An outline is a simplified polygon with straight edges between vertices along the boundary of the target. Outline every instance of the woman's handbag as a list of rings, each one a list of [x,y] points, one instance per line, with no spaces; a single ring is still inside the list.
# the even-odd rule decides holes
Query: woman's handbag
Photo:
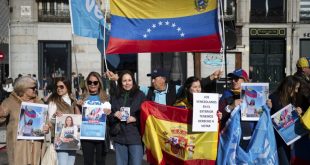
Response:
[[[42,159],[41,164],[42,165],[57,165],[57,154],[55,150],[54,145],[55,144],[51,143],[51,139],[47,144],[45,140],[44,142],[44,145],[48,145],[48,146]]]
[[[300,118],[302,124],[303,124],[306,129],[310,130],[310,107],[309,107],[302,117],[301,116],[301,120]]]
[[[110,128],[109,132],[111,136],[115,136],[119,134],[121,130],[121,122],[117,122],[113,124],[112,124]]]

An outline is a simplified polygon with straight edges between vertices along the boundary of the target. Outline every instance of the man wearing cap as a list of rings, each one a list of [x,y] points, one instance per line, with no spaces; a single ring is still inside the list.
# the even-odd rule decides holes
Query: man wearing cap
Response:
[[[231,78],[231,89],[229,90],[225,90],[219,102],[219,111],[222,112],[221,129],[223,129],[226,124],[227,121],[230,117],[231,112],[233,111],[235,107],[241,104],[240,94],[242,89],[241,87],[241,83],[249,82],[249,79],[248,75],[245,70],[241,69],[237,69],[231,73],[228,74],[228,77]],[[250,142],[251,136],[254,126],[255,122],[247,122],[241,121],[241,125],[242,131],[241,135],[240,146],[244,149],[246,149],[249,142]]]
[[[296,66],[297,68],[297,72],[293,75],[298,78],[300,82],[300,86],[299,90],[297,94],[296,105],[297,107],[301,107],[304,113],[307,110],[310,105],[310,57],[301,57],[297,62]]]
[[[173,83],[169,83],[168,81],[169,73],[162,69],[156,69],[151,72],[151,73],[147,74],[147,76],[151,77],[152,86],[150,87],[144,86],[140,86],[140,90],[145,93],[147,101],[148,100],[150,100],[160,104],[169,105],[173,105],[176,101],[177,95],[180,89],[180,85],[174,85]],[[220,78],[220,77],[222,73],[220,70],[216,70],[213,74],[208,77],[203,79],[202,87],[206,89],[210,86],[214,84],[216,79]],[[113,72],[107,71],[107,76],[111,79],[115,81],[118,79],[117,75],[113,74]]]

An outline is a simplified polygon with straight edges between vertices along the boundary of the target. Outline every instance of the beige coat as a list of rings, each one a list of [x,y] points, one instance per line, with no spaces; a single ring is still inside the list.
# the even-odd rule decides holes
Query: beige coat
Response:
[[[22,102],[21,98],[17,96],[13,91],[9,97],[9,98],[5,99],[1,105],[0,111],[4,111],[4,115],[0,118],[0,122],[8,122],[7,127],[7,150],[9,165],[29,165],[27,164],[35,165],[39,165],[40,161],[42,144],[43,144],[43,140],[41,141],[21,140],[17,140],[17,133],[19,117],[21,102]],[[36,99],[35,103],[43,103],[38,99]]]

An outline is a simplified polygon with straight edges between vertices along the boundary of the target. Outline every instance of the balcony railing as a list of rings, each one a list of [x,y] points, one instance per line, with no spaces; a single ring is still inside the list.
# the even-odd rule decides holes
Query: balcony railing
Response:
[[[69,9],[59,10],[55,10],[55,9],[53,10],[39,10],[38,14],[38,18],[39,22],[54,22],[65,23],[69,23],[70,21],[70,14]]]

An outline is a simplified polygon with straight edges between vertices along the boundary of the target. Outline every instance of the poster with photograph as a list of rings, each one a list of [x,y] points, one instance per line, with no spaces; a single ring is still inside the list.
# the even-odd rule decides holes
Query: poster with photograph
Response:
[[[262,106],[266,105],[266,102],[268,98],[269,94],[269,84],[267,83],[242,83],[241,86],[242,89],[240,98],[243,100],[241,104],[241,120],[246,121],[258,121],[260,117],[260,116],[263,112]]]
[[[19,119],[17,133],[17,139],[41,140],[44,139],[44,135],[43,128],[44,127],[47,115],[48,106],[49,105],[32,103],[22,102],[21,105]]]
[[[130,113],[130,107],[121,107],[120,110],[122,116],[121,121],[127,121],[128,117],[129,119]]]
[[[295,107],[290,104],[280,110],[276,113],[271,116],[273,125],[275,129],[279,134],[288,146],[289,145],[293,143],[299,139],[308,132],[307,131],[307,130],[303,128],[302,124],[300,123],[300,119]]]
[[[82,108],[82,115],[81,134],[80,139],[99,140],[105,140],[106,120],[106,115],[103,110],[103,106],[101,105],[84,105]]]
[[[82,119],[81,115],[68,114],[64,114],[60,117],[56,117],[55,131],[54,146],[56,150],[79,150],[80,148],[80,128]]]

